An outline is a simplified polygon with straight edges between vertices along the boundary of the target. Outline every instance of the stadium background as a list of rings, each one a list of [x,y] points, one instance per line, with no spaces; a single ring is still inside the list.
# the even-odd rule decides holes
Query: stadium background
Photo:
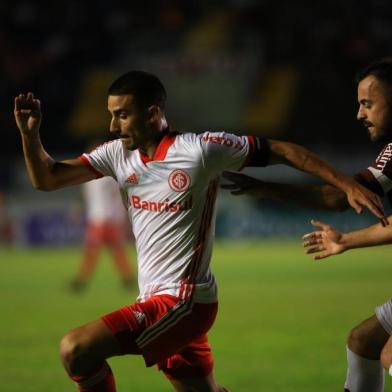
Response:
[[[365,129],[356,122],[356,97],[355,72],[371,60],[392,55],[392,7],[388,0],[331,0],[323,2],[271,0],[163,1],[131,2],[111,1],[59,1],[48,4],[39,1],[20,0],[0,2],[0,100],[2,107],[0,114],[0,188],[14,231],[13,245],[0,249],[0,303],[3,314],[8,314],[13,323],[2,326],[2,338],[11,335],[13,339],[1,342],[7,350],[0,372],[6,381],[6,391],[37,390],[42,379],[28,383],[43,357],[53,368],[54,375],[62,371],[50,347],[56,346],[52,323],[38,303],[44,298],[59,297],[68,315],[77,309],[72,326],[101,314],[94,306],[94,297],[115,281],[107,265],[99,271],[92,294],[77,303],[62,292],[63,284],[76,268],[83,227],[74,217],[73,211],[80,198],[80,189],[76,187],[47,194],[32,190],[24,168],[18,132],[14,124],[12,109],[14,96],[20,92],[33,91],[42,100],[43,112],[42,138],[46,148],[57,159],[79,155],[91,138],[107,135],[109,117],[106,108],[106,88],[114,77],[128,70],[141,69],[155,73],[161,78],[168,91],[168,120],[174,129],[184,131],[225,130],[243,134],[250,133],[297,142],[313,150],[346,172],[353,174],[372,162],[380,147],[369,142]],[[229,289],[241,295],[233,276],[242,276],[247,283],[255,276],[266,276],[263,287],[242,285],[245,293],[254,295],[258,304],[266,297],[268,319],[276,320],[277,325],[266,332],[261,328],[252,335],[257,341],[254,362],[272,371],[261,376],[257,365],[251,376],[232,358],[217,370],[223,375],[225,365],[234,390],[288,391],[307,391],[324,374],[319,390],[331,391],[331,385],[338,385],[344,373],[344,336],[349,327],[371,313],[373,305],[387,298],[386,277],[390,272],[388,248],[342,256],[341,266],[326,263],[320,276],[301,253],[299,236],[310,229],[309,218],[321,218],[345,230],[375,222],[367,212],[358,217],[351,211],[341,214],[319,212],[247,198],[236,198],[221,192],[218,202],[217,236],[219,241],[216,268],[221,277],[221,290],[229,299],[222,304],[230,314],[241,305]],[[324,370],[305,343],[290,346],[301,365],[311,361],[316,370],[298,378],[296,365],[289,360],[294,372],[281,379],[268,375],[281,371],[288,341],[294,344],[289,333],[269,342],[273,330],[289,323],[271,304],[282,306],[280,295],[291,295],[289,285],[305,287],[304,299],[315,289],[325,303],[312,311],[306,303],[301,317],[319,320],[321,332],[313,341],[325,348],[335,338],[336,349],[327,359],[336,365],[336,373]],[[42,343],[41,351],[33,344],[29,374],[17,377],[25,351],[26,330],[18,326],[25,321],[26,306],[41,310],[41,323],[55,341]],[[289,182],[315,181],[288,168],[246,169],[246,173],[265,179]],[[225,325],[217,325],[215,337],[218,348],[230,357],[239,354],[226,340],[235,336],[231,320]],[[269,349],[281,355],[274,363],[264,362]],[[240,270],[235,262],[225,262],[237,253],[244,265]],[[328,337],[323,319],[335,317]],[[118,300],[120,306],[127,297],[116,292],[109,306]],[[290,282],[294,270],[303,280]],[[257,380],[241,388],[246,377]],[[31,327],[33,337],[41,336],[38,328]],[[55,326],[60,337],[67,327]],[[166,390],[163,383],[149,390]],[[298,320],[290,313],[294,329]],[[336,306],[327,303],[330,295]],[[352,302],[357,292],[364,294]],[[301,303],[295,306],[301,316]],[[91,316],[86,319],[86,309],[90,309]],[[264,292],[266,283],[272,292]],[[378,261],[372,265],[365,258]],[[220,335],[222,328],[230,333]]]

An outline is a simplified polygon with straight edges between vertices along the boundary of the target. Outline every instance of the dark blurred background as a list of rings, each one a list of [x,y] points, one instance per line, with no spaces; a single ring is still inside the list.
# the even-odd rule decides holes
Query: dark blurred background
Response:
[[[0,145],[0,188],[13,204],[33,205],[36,192],[32,193],[24,172],[19,136],[13,118],[13,98],[20,92],[32,91],[41,99],[43,112],[42,139],[47,150],[57,158],[79,155],[89,140],[96,136],[108,136],[109,117],[106,108],[106,89],[114,78],[129,70],[142,69],[157,74],[168,89],[167,117],[173,128],[182,131],[225,130],[240,133],[253,133],[300,143],[334,160],[339,168],[355,172],[367,166],[377,153],[377,147],[370,145],[365,129],[355,121],[357,107],[355,73],[369,62],[392,54],[392,6],[390,0],[301,1],[279,0],[176,0],[135,2],[59,0],[51,3],[28,0],[6,1],[0,3],[0,47],[1,51],[0,94],[0,128],[3,136]],[[285,171],[272,176],[285,179]]]

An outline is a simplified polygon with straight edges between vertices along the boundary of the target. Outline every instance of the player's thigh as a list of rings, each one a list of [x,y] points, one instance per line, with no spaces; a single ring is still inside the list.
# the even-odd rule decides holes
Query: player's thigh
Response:
[[[123,225],[115,224],[107,224],[106,223],[105,228],[104,236],[106,244],[112,248],[112,249],[125,248],[126,240],[123,229]]]
[[[392,299],[389,299],[389,300],[382,304],[376,307],[375,312],[377,318],[379,322],[387,333],[392,336]]]
[[[85,244],[88,246],[94,246],[99,247],[103,245],[105,241],[105,226],[102,224],[95,223],[91,222],[89,222],[86,227],[85,234]]]
[[[102,360],[117,355],[121,353],[119,345],[117,341],[111,332],[102,320],[98,319],[81,326],[70,331],[63,337],[60,346],[61,357],[67,368],[79,368],[85,365],[88,366],[92,362]]]

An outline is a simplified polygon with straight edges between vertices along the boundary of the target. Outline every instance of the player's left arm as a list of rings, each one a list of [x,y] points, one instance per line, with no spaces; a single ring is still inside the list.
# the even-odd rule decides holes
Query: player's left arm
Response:
[[[385,228],[380,224],[376,224],[359,230],[343,233],[331,226],[322,222],[311,220],[312,225],[318,228],[319,230],[303,235],[303,246],[306,248],[305,253],[310,254],[317,253],[314,257],[315,260],[322,259],[334,255],[342,253],[350,249],[390,244],[392,243],[392,215],[387,218],[390,224]]]
[[[380,197],[376,194],[367,189],[358,183],[352,178],[342,173],[330,165],[315,154],[303,147],[293,143],[269,139],[269,144],[270,148],[269,165],[278,164],[285,164],[318,177],[335,186],[346,193],[349,204],[355,209],[357,213],[361,213],[364,207],[368,208],[376,217],[380,219],[386,224],[387,222]]]

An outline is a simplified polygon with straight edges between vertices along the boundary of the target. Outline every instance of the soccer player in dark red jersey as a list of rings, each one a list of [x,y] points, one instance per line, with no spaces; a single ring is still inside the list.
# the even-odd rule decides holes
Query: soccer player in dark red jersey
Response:
[[[358,74],[358,99],[359,107],[357,118],[367,128],[371,141],[383,142],[384,146],[373,164],[354,176],[361,184],[376,192],[380,196],[387,196],[392,205],[392,59],[386,59],[371,64]],[[347,346],[348,370],[345,385],[345,391],[354,392],[382,392],[384,388],[384,375],[383,366],[388,370],[392,364],[392,342],[387,343],[392,333],[392,299],[376,308],[375,314],[352,329],[348,337]],[[264,182],[238,173],[225,173],[225,177],[233,183],[223,186],[236,195],[247,194],[262,198],[288,202],[307,207],[342,211],[348,208],[343,192],[329,185],[299,185]],[[315,257],[319,259],[355,247],[380,245],[392,242],[392,218],[389,216],[389,226],[378,224],[362,230],[344,234],[320,222],[312,222],[322,230],[305,235],[305,246],[309,247],[307,253],[322,252]],[[382,364],[380,360],[382,352]]]

